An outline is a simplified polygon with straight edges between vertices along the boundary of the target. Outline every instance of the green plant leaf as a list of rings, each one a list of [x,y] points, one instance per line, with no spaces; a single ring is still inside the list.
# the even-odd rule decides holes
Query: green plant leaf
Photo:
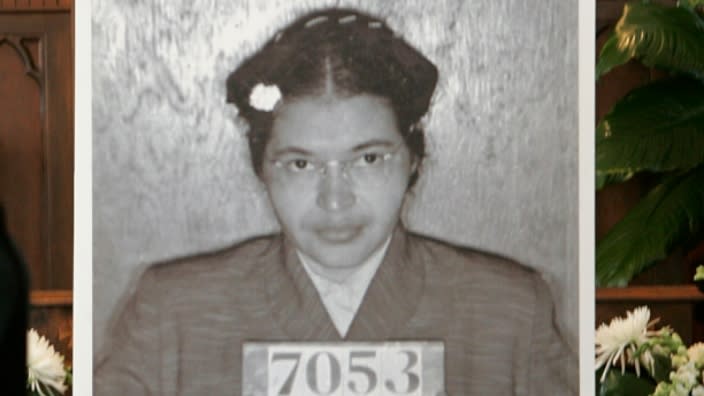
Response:
[[[704,82],[689,77],[679,77],[658,81],[632,91],[614,106],[596,128],[596,167],[597,189],[610,182],[621,182],[642,171],[659,172],[690,169],[704,162]]]
[[[597,171],[596,176],[596,189],[599,190],[605,186],[609,184],[622,182],[626,181],[634,176],[634,174],[629,172],[618,172],[614,171],[610,173],[608,172],[601,172]]]
[[[613,33],[602,48],[596,67],[596,78],[633,58],[637,59],[647,66],[689,73],[698,76],[704,76],[704,20],[688,7],[671,7],[653,3],[630,3],[625,5],[623,13],[616,25]]]
[[[597,385],[597,396],[647,396],[653,393],[656,385],[653,381],[643,376],[639,377],[630,372],[621,373],[619,369],[611,369],[608,373],[604,381],[600,383],[599,381],[602,371],[601,369],[596,371]]]
[[[596,254],[596,286],[625,286],[637,274],[656,261],[665,258],[677,244],[687,241],[691,237],[704,229],[704,164],[689,171],[666,177],[663,182],[654,188],[618,223],[610,231],[597,245]]]
[[[603,75],[615,67],[624,64],[630,60],[632,56],[629,52],[620,50],[619,47],[620,38],[614,31],[609,37],[603,46],[598,59],[595,72],[596,81]]]
[[[654,353],[653,356],[654,362],[654,366],[655,370],[651,374],[655,381],[659,382],[664,381],[669,381],[669,375],[672,369],[672,366],[670,356],[666,356],[658,353]]]

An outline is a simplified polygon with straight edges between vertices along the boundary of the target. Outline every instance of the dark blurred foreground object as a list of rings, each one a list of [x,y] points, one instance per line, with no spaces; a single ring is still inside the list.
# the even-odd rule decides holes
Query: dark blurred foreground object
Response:
[[[3,394],[12,395],[22,395],[26,393],[26,334],[28,315],[28,281],[23,261],[14,245],[10,239],[5,226],[4,210],[0,205],[0,382]]]

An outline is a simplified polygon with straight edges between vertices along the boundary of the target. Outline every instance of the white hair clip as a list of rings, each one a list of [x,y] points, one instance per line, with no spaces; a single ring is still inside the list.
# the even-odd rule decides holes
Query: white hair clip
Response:
[[[373,21],[368,23],[368,27],[373,29],[377,28],[381,28],[382,27],[382,23],[378,21]]]
[[[272,112],[282,97],[281,91],[277,85],[266,85],[259,82],[252,90],[249,97],[249,105],[259,111],[268,112]]]

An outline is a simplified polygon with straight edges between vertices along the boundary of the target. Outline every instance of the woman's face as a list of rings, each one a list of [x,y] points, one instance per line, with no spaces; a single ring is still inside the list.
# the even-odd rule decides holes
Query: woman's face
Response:
[[[397,223],[413,166],[411,155],[399,132],[393,110],[385,100],[372,95],[360,95],[343,98],[327,95],[299,98],[285,103],[276,111],[270,140],[265,150],[262,176],[275,211],[284,232],[300,251],[313,259],[323,267],[332,270],[352,269],[366,259],[386,241]]]

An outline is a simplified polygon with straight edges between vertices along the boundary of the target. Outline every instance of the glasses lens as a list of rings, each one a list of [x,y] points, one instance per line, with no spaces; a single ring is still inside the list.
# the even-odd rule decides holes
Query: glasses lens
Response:
[[[341,161],[330,161],[326,162],[309,159],[281,159],[273,161],[276,181],[282,183],[293,183],[303,185],[315,185],[321,177],[327,177],[330,172],[339,172],[353,184],[360,186],[380,186],[385,184],[397,158],[398,148],[390,151],[365,153],[353,158]]]
[[[365,154],[356,161],[349,164],[347,172],[351,180],[358,185],[373,186],[379,186],[383,185],[387,182],[392,166],[393,161],[395,157],[392,152],[383,154]]]

